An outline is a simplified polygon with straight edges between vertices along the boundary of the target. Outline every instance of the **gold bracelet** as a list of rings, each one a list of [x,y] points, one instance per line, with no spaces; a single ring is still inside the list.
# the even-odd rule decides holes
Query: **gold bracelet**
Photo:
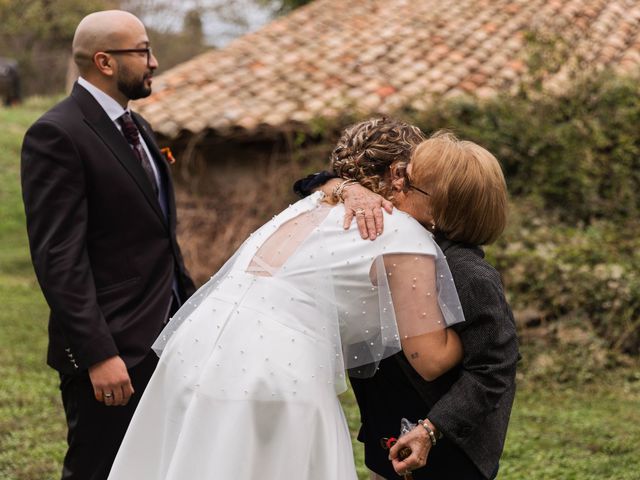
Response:
[[[332,197],[336,202],[340,202],[344,203],[343,193],[346,186],[358,183],[358,182],[352,179],[348,179],[341,182],[333,189],[332,193]]]

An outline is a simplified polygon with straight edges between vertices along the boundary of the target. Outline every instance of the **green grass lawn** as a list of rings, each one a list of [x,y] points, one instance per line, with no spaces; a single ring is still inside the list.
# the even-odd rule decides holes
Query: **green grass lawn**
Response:
[[[24,131],[52,101],[32,100],[22,107],[8,110],[0,108],[0,345],[0,480],[45,480],[59,478],[60,467],[65,448],[65,427],[58,389],[57,374],[45,365],[47,309],[32,272],[26,241],[19,185],[19,148]],[[552,376],[528,375],[528,360],[536,352],[525,345],[521,377],[509,434],[498,478],[504,480],[536,479],[583,480],[595,479],[640,480],[640,376],[636,368],[627,367],[595,373],[590,382],[560,381]],[[354,437],[358,422],[358,411],[349,391],[342,398]],[[366,479],[361,447],[354,441],[355,453],[361,479]]]

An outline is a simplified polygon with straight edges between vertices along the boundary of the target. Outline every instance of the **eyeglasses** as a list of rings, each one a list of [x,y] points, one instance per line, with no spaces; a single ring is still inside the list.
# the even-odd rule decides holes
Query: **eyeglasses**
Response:
[[[150,64],[150,60],[152,55],[152,47],[147,47],[143,48],[121,49],[104,50],[104,53],[115,54],[138,53],[145,53],[147,57],[147,66],[151,65]]]
[[[429,192],[423,190],[413,185],[412,184],[409,178],[407,176],[406,181],[407,188],[415,190],[427,196],[431,196]]]

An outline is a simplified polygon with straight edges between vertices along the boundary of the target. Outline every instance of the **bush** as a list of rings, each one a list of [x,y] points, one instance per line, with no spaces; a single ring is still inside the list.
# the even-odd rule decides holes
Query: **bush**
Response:
[[[587,343],[601,342],[613,350],[633,354],[640,353],[640,254],[637,237],[639,222],[635,218],[621,225],[607,220],[597,221],[584,228],[564,225],[548,214],[542,217],[537,209],[520,200],[514,205],[509,228],[499,242],[488,249],[489,258],[502,273],[511,303],[523,327],[541,324],[548,325],[560,320],[564,324],[577,325],[593,339]]]
[[[523,88],[518,96],[503,95],[484,102],[467,98],[445,99],[436,102],[433,108],[425,114],[407,113],[410,118],[427,132],[443,128],[451,129],[462,137],[473,140],[493,152],[502,163],[511,194],[515,196],[538,196],[542,201],[543,207],[567,222],[588,222],[603,218],[625,219],[638,216],[640,209],[640,134],[637,127],[640,122],[640,86],[635,78],[623,78],[605,72],[579,81],[562,93],[553,95]]]

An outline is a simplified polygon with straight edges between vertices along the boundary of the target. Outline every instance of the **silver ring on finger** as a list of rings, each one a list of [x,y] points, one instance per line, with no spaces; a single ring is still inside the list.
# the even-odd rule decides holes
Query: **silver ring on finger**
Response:
[[[107,392],[109,393],[104,393],[103,395],[105,399],[111,399],[113,397],[113,393]]]
[[[356,216],[365,215],[365,210],[361,208],[359,208],[355,210],[355,214]]]

